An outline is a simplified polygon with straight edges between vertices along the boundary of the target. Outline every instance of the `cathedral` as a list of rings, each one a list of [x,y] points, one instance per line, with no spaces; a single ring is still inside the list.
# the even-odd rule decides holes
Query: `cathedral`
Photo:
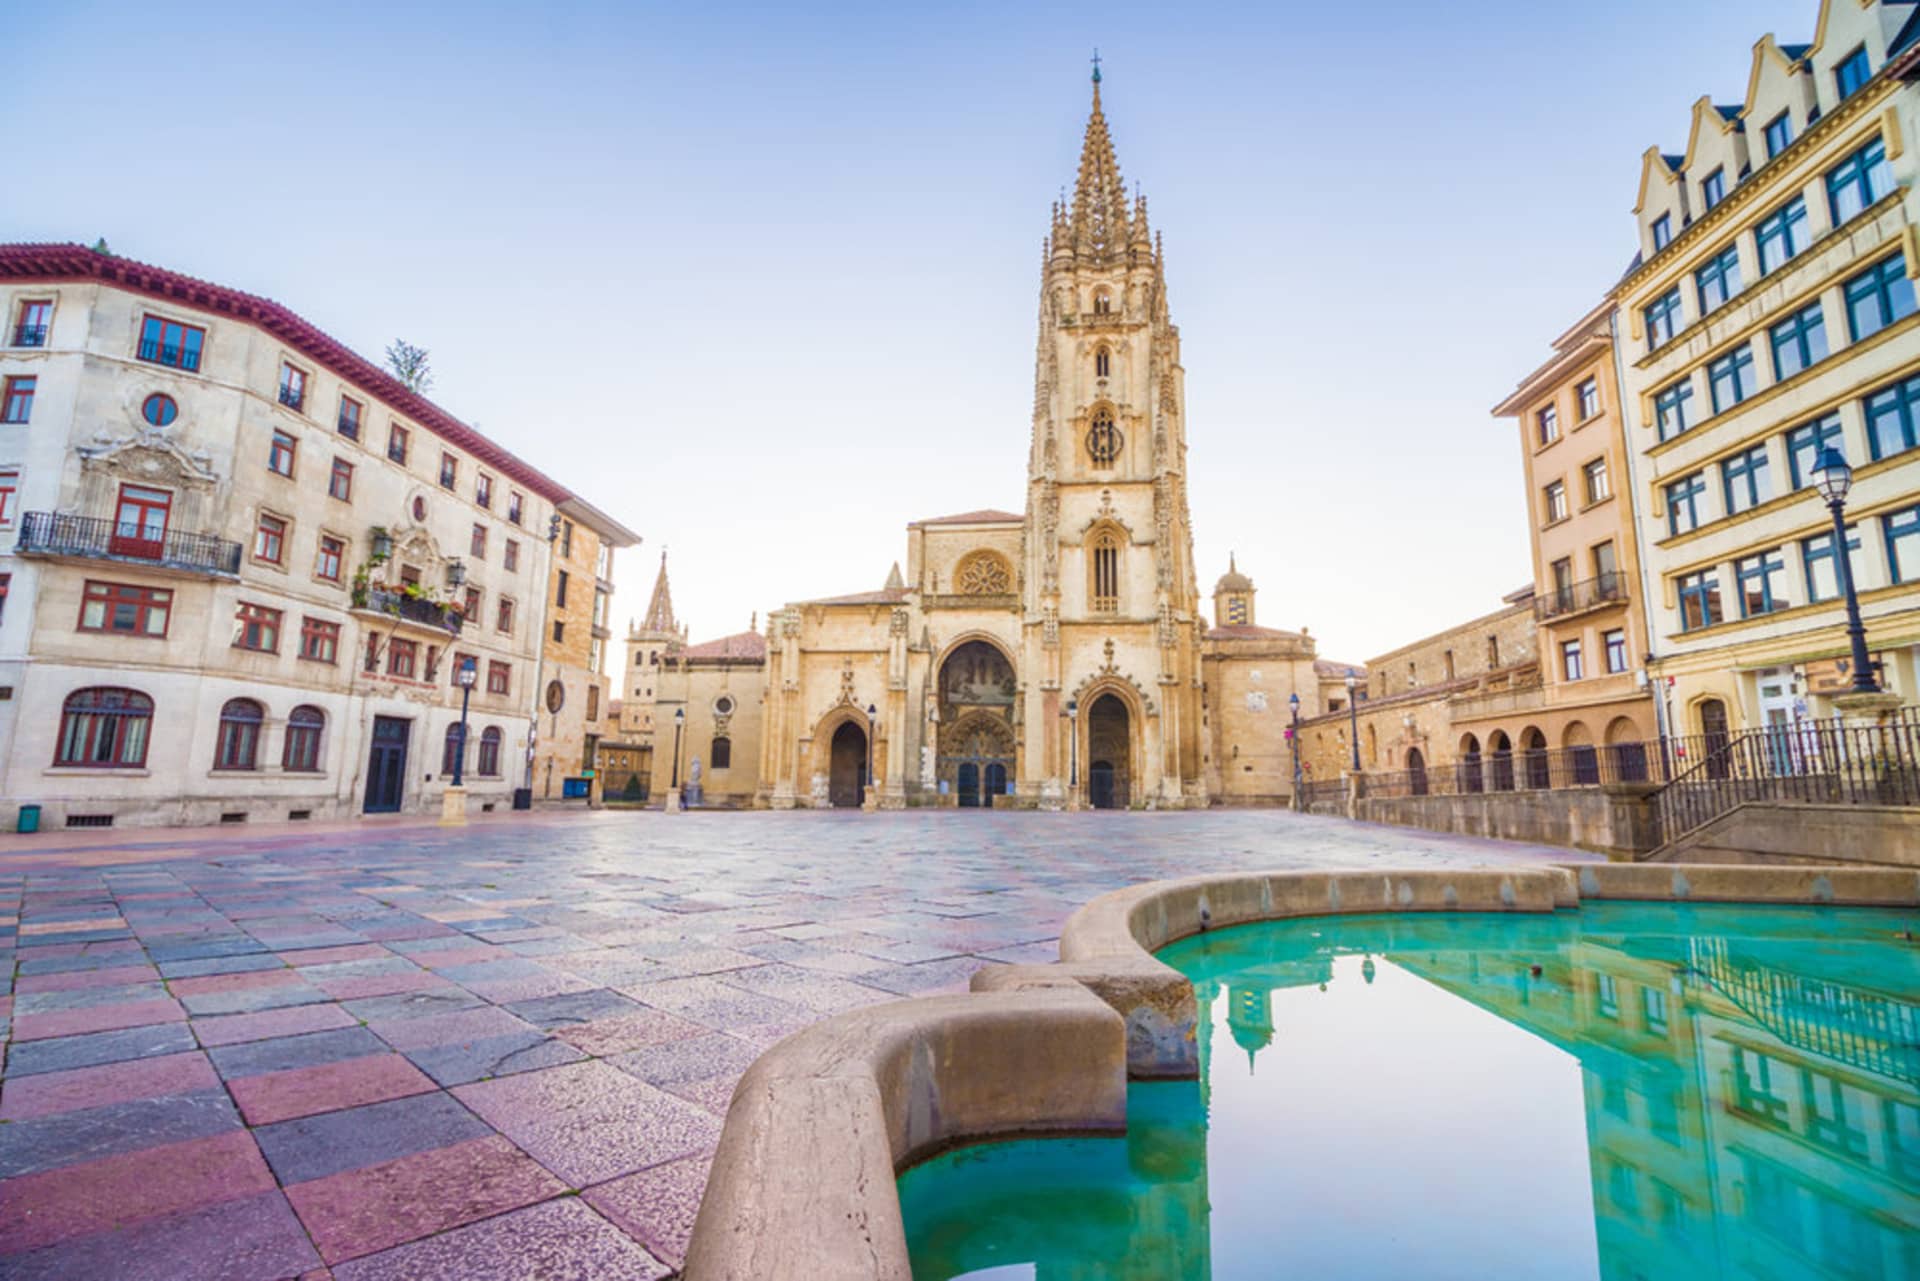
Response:
[[[703,803],[790,807],[1190,808],[1223,803],[1283,803],[1291,796],[1290,698],[1304,717],[1318,714],[1338,675],[1316,659],[1310,636],[1256,625],[1253,583],[1234,566],[1215,584],[1209,628],[1196,579],[1187,486],[1187,426],[1179,331],[1171,319],[1161,239],[1150,227],[1145,196],[1128,197],[1101,105],[1098,69],[1072,201],[1055,205],[1044,245],[1024,512],[984,509],[910,522],[905,556],[878,590],[792,603],[769,614],[765,630],[694,646],[657,605],[668,593],[664,560],[646,625],[631,633],[622,736],[653,735],[652,791],[697,780]],[[743,690],[752,688],[754,743],[740,741]],[[714,706],[724,706],[725,734],[713,734]]]

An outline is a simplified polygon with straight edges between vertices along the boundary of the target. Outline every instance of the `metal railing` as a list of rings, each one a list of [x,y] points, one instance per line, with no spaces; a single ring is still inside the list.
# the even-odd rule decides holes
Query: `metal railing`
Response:
[[[25,513],[15,548],[17,553],[74,556],[150,564],[202,573],[237,575],[243,552],[242,544],[211,535],[163,531],[157,538],[140,525],[118,523],[112,520],[46,512]]]
[[[282,384],[278,390],[278,397],[279,403],[296,411],[300,411],[304,403],[304,389]]]
[[[198,370],[201,357],[201,349],[187,347],[181,344],[169,344],[154,340],[143,340],[138,344],[137,355],[140,360],[193,372]]]
[[[1535,600],[1534,607],[1536,619],[1543,621],[1584,611],[1612,603],[1623,602],[1628,598],[1625,577],[1615,572],[1553,589]]]
[[[409,621],[444,630],[455,635],[460,634],[464,621],[461,612],[452,606],[423,597],[412,597],[400,592],[372,589],[367,592],[363,607]]]
[[[41,347],[46,345],[48,334],[48,326],[44,325],[19,324],[14,328],[12,345],[16,347]]]
[[[1674,778],[1655,795],[1663,843],[1669,844],[1749,801],[1911,806],[1920,805],[1920,708],[1909,707],[1874,725],[1848,724],[1841,721],[1801,721],[1707,738],[1695,756],[1676,759]]]

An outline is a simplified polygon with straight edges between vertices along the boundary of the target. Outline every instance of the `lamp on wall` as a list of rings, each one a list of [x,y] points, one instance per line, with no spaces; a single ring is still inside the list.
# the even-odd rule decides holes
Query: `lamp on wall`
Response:
[[[1845,525],[1844,508],[1853,480],[1852,469],[1839,451],[1827,446],[1821,450],[1810,473],[1812,483],[1828,505],[1833,521],[1836,562],[1845,604],[1853,670],[1851,694],[1875,694],[1879,692],[1867,643],[1853,576]]]
[[[450,586],[457,589],[465,583],[467,575],[467,571],[463,561],[459,560],[452,560],[447,567],[447,580]]]

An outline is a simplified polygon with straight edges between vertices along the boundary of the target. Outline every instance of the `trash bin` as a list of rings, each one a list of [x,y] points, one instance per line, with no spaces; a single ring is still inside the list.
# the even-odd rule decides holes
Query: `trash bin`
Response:
[[[531,809],[532,791],[531,787],[520,787],[513,790],[512,809],[516,811],[526,811]]]
[[[16,830],[21,833],[35,833],[39,830],[42,806],[35,804],[20,805],[18,813]]]

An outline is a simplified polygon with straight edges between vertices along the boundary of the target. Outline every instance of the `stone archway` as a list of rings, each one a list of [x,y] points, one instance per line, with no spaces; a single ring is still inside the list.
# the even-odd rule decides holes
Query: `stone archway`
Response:
[[[977,637],[955,645],[941,661],[936,687],[939,722],[936,771],[948,794],[963,808],[991,808],[995,795],[1004,795],[1007,779],[1017,773],[1018,682],[1011,660],[997,644]]]
[[[1099,809],[1126,809],[1132,798],[1132,736],[1131,717],[1125,702],[1116,694],[1109,692],[1100,695],[1094,700],[1087,714],[1089,800],[1093,807]]]
[[[834,808],[858,808],[864,803],[867,780],[869,745],[867,733],[854,720],[847,720],[837,728],[832,736],[829,759],[829,801]]]

